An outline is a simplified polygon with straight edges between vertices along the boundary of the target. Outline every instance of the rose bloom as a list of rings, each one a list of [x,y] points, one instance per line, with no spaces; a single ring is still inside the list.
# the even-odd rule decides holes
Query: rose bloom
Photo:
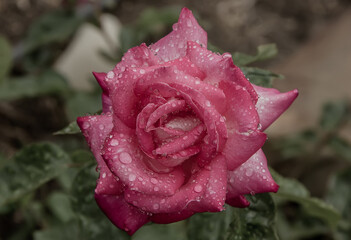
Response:
[[[116,226],[126,231],[131,235],[143,225],[150,221],[157,223],[169,223],[185,219],[198,212],[223,212],[225,203],[235,207],[245,207],[249,205],[244,195],[267,192],[276,192],[279,187],[272,178],[267,167],[267,161],[261,148],[266,140],[266,134],[262,132],[289,107],[298,94],[297,90],[281,93],[275,89],[259,87],[249,82],[238,67],[234,65],[231,55],[227,53],[220,55],[207,50],[207,34],[198,24],[190,10],[184,8],[181,12],[178,23],[173,25],[173,31],[157,42],[149,46],[142,44],[127,51],[121,61],[109,73],[93,73],[103,91],[102,95],[103,111],[101,115],[79,117],[77,121],[97,161],[100,173],[95,192],[95,199],[102,210]]]

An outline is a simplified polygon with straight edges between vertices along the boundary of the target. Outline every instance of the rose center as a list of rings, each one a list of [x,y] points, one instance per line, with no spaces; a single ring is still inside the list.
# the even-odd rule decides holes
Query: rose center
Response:
[[[203,138],[206,134],[206,127],[186,103],[183,99],[170,98],[164,103],[148,103],[139,114],[137,118],[137,127],[136,131],[141,148],[154,164],[156,159],[158,163],[165,167],[174,167],[180,165],[186,160],[194,156],[200,152],[200,144]]]

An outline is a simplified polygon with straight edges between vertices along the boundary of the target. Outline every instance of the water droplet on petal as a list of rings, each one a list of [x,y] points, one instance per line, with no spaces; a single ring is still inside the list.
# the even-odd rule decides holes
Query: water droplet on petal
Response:
[[[151,183],[156,184],[158,183],[158,180],[155,178],[151,178],[151,181],[150,179]]]
[[[111,146],[117,146],[119,143],[117,139],[112,139],[110,143]]]
[[[253,172],[254,171],[250,168],[246,170],[245,175],[249,177],[252,176]]]
[[[109,78],[110,79],[115,77],[115,75],[113,71],[109,71],[107,74],[107,78]]]
[[[132,162],[132,158],[129,153],[125,152],[122,152],[119,157],[119,159],[122,163],[127,164]]]
[[[135,181],[136,177],[136,175],[132,174],[130,174],[128,178],[130,182],[131,181]]]
[[[84,122],[82,126],[82,128],[86,130],[87,129],[90,127],[90,123],[88,122]]]
[[[201,185],[197,185],[194,187],[194,191],[198,193],[200,193],[202,190],[202,186]]]

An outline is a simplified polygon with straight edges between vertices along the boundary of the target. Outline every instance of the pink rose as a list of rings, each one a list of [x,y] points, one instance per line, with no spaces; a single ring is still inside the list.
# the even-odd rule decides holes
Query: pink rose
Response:
[[[142,45],[130,49],[111,72],[94,74],[102,89],[103,115],[79,117],[77,121],[97,161],[100,173],[95,192],[96,202],[115,225],[131,234],[143,225],[150,221],[157,223],[169,223],[185,219],[198,212],[214,212],[223,211],[225,203],[237,207],[245,207],[250,204],[243,195],[251,193],[276,192],[279,187],[270,176],[265,156],[261,149],[266,139],[266,134],[262,132],[289,107],[298,94],[297,90],[281,93],[277,90],[255,86],[247,80],[240,69],[234,65],[230,53],[219,55],[207,50],[207,34],[198,24],[190,10],[183,8],[178,23],[174,24],[172,32],[151,46]]]

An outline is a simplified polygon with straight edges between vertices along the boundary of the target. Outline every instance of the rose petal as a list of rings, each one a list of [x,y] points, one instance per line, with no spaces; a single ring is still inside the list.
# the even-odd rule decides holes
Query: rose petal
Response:
[[[214,86],[207,84],[199,79],[193,77],[182,72],[178,70],[176,66],[169,66],[167,67],[162,67],[156,68],[152,71],[147,72],[136,84],[135,88],[135,92],[141,94],[148,90],[152,84],[158,83],[169,84],[180,84],[196,90],[205,96],[207,100],[209,100],[211,104],[215,106],[216,110],[221,113],[226,107],[226,101],[225,96],[222,90]]]
[[[221,153],[226,157],[228,170],[232,171],[248,160],[251,156],[259,150],[264,144],[266,140],[266,134],[259,131],[254,131],[247,134],[248,133],[229,132],[227,141],[224,149]]]
[[[123,195],[117,196],[112,196],[99,194],[95,194],[96,201],[101,209],[106,215],[110,220],[111,222],[121,229],[125,230],[129,235],[131,235],[138,230],[138,229],[149,221],[149,217],[138,209],[129,204],[123,199]]]
[[[188,209],[195,210],[199,212],[212,211],[210,212],[222,211],[224,204],[226,195],[227,187],[227,173],[226,166],[227,164],[224,156],[220,155],[213,159],[211,165],[207,168],[211,173],[210,178],[207,184],[205,192],[202,199],[199,203],[196,202],[190,203],[198,206],[189,206]]]
[[[112,119],[112,115],[98,115],[94,116],[79,117],[77,120],[78,126],[79,126],[89,145],[90,149],[91,149],[98,164],[98,168],[100,169],[100,173],[95,192],[101,194],[120,194],[123,189],[123,184],[115,179],[113,175],[107,166],[102,158],[101,153],[101,149],[103,145],[106,138],[113,128]]]
[[[205,77],[205,74],[194,64],[190,61],[188,57],[183,57],[181,58],[175,59],[173,60],[163,64],[163,66],[176,66],[178,70],[183,72],[187,75],[189,75],[195,78],[202,79]]]
[[[201,139],[201,135],[203,134],[205,129],[203,124],[201,124],[196,127],[190,131],[185,133],[185,134],[174,139],[170,142],[163,145],[155,149],[156,153],[157,154],[163,155],[172,154],[178,152],[193,145],[200,139]]]
[[[106,113],[111,112],[112,110],[112,104],[111,100],[109,96],[109,92],[107,86],[105,82],[105,79],[107,74],[105,73],[101,73],[93,72],[93,74],[103,91],[102,94],[102,104],[103,112]]]
[[[112,134],[105,143],[103,157],[106,163],[112,172],[117,177],[130,189],[141,192],[146,194],[168,196],[173,195],[179,187],[183,184],[184,178],[184,174],[182,169],[178,167],[170,170],[169,173],[158,173],[148,168],[145,162],[149,160],[139,148],[135,138],[133,135],[129,136],[124,134],[117,134],[112,131]]]
[[[257,95],[251,84],[245,77],[241,70],[233,63],[231,55],[229,53],[225,53],[221,55],[216,54],[194,42],[189,41],[187,44],[188,46],[186,55],[200,70],[206,74],[206,76],[203,81],[206,83],[214,85],[222,81],[233,81],[238,85],[246,89],[246,91],[250,94],[252,102],[255,104],[257,101]]]
[[[186,104],[184,100],[171,99],[166,103],[160,106],[152,113],[147,121],[146,127],[146,131],[150,131],[151,126],[155,124],[161,117],[173,112],[181,110],[186,106]]]
[[[202,149],[197,159],[199,165],[203,166],[207,165],[210,160],[215,156],[216,152],[220,151],[224,148],[227,137],[227,129],[223,119],[221,115],[217,111],[215,107],[211,105],[211,102],[206,99],[200,92],[185,85],[178,84],[173,82],[169,85],[180,91],[180,93],[187,102],[197,114],[203,121],[206,126],[208,135],[204,139],[204,144],[201,145]]]
[[[259,117],[255,107],[251,100],[251,97],[247,91],[242,87],[233,82],[223,81],[218,85],[226,95],[228,104],[229,107],[225,113],[226,121],[226,125],[228,129],[228,139],[222,154],[226,157],[228,164],[228,169],[233,170],[242,164],[262,147],[266,139],[266,135],[258,130],[257,129],[259,122]]]
[[[231,197],[230,192],[228,192],[226,198],[226,203],[230,205],[231,206],[241,208],[249,207],[250,203],[243,195],[238,196],[236,195],[233,197]]]
[[[266,88],[253,85],[259,97],[258,101],[256,105],[262,127],[262,131],[264,130],[274,122],[292,103],[298,95],[297,89],[288,92],[282,93],[275,89],[271,88]]]
[[[233,171],[228,171],[228,193],[231,198],[246,194],[254,194],[268,192],[278,192],[279,186],[275,182],[271,176],[268,169],[267,165],[267,161],[265,156],[262,150],[260,149],[247,161],[239,167]]]
[[[179,19],[177,23],[173,25],[173,31],[166,36],[161,39],[150,47],[157,56],[161,59],[166,62],[184,56],[186,51],[186,45],[187,41],[196,41],[201,44],[205,47],[207,46],[207,34],[199,25],[190,10],[186,8],[183,8],[180,14]]]
[[[157,105],[151,103],[146,106],[143,109],[138,115],[137,120],[136,131],[135,131],[140,147],[146,155],[147,155],[152,158],[154,158],[153,153],[152,153],[155,148],[155,143],[154,145],[153,137],[151,133],[145,131],[146,125],[147,127],[147,122],[151,114],[157,109]]]
[[[145,43],[142,43],[140,46],[134,47],[130,49],[126,52],[122,58],[121,62],[120,62],[115,66],[114,71],[117,74],[122,73],[124,72],[126,68],[144,68],[156,65],[160,63],[159,58],[156,57],[151,50],[147,47]]]
[[[192,216],[195,212],[188,209],[181,210],[183,211],[172,213],[165,213],[153,214],[150,218],[151,221],[155,223],[166,224],[184,220]]]
[[[171,154],[170,154],[166,157],[159,159],[160,163],[168,167],[174,167],[181,164],[182,163],[186,160],[200,152],[200,148],[196,146],[192,146],[192,147],[187,148],[177,153]]]
[[[227,178],[226,177],[225,160],[223,156],[218,156],[209,164],[207,168],[197,168],[196,164],[192,166],[197,170],[197,172],[193,172],[187,183],[180,188],[174,195],[168,197],[143,194],[135,191],[126,190],[125,195],[126,201],[137,207],[149,212],[157,214],[162,213],[174,213],[185,210],[187,208],[191,211],[195,211],[199,212],[206,211],[210,211],[215,212],[223,210],[223,207],[225,199]]]
[[[256,130],[258,126],[259,122],[259,117],[254,104],[252,103],[251,98],[247,90],[233,82],[225,81],[220,81],[219,87],[222,89],[226,96],[227,106],[227,111],[223,114],[226,118],[226,124],[227,128],[233,130],[241,132],[247,132],[250,130]]]

